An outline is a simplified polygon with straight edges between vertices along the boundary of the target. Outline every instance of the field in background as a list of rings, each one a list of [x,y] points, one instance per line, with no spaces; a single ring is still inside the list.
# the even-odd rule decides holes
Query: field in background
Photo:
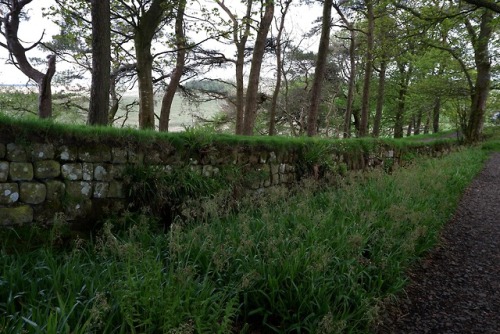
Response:
[[[176,94],[172,105],[169,129],[170,132],[177,132],[185,130],[185,128],[195,126],[197,123],[196,115],[204,119],[210,119],[221,110],[221,108],[218,101],[211,101],[200,103],[191,103],[186,99],[178,94]],[[130,108],[134,112],[129,112],[128,117],[125,122],[125,116],[126,112],[122,109],[118,111],[117,116],[119,118],[115,123],[116,126],[122,125],[132,127],[139,127],[138,116],[139,107],[137,104]],[[121,102],[121,106],[129,105],[139,100],[135,92],[134,92],[129,94],[124,95]],[[155,97],[155,114],[159,117],[161,109],[162,94],[157,94]],[[156,124],[158,124],[158,120],[157,118]]]

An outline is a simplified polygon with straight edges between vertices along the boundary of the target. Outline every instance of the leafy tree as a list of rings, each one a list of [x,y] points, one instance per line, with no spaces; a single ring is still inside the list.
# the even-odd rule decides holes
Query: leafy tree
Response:
[[[48,67],[45,73],[34,68],[27,57],[27,52],[40,45],[40,40],[29,47],[23,46],[18,35],[19,26],[22,19],[26,17],[25,12],[25,7],[33,1],[31,0],[0,0],[0,31],[6,42],[0,42],[0,46],[8,50],[10,62],[31,80],[35,81],[39,89],[38,115],[42,118],[48,118],[52,116],[52,101],[51,82],[56,70],[56,59],[55,55],[51,55],[47,56],[47,60]]]

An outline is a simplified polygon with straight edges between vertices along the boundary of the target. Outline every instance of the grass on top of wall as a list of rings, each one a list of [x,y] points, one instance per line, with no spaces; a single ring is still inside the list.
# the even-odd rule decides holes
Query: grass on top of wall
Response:
[[[72,125],[56,123],[52,121],[35,118],[19,119],[0,114],[0,138],[29,143],[36,139],[64,141],[68,144],[72,142],[93,144],[100,143],[121,146],[128,144],[133,147],[148,147],[160,143],[160,145],[168,144],[181,151],[196,151],[211,146],[233,147],[237,146],[246,147],[252,150],[267,149],[279,151],[291,150],[295,151],[308,150],[317,147],[324,152],[333,151],[343,153],[351,153],[370,152],[381,146],[387,146],[402,149],[413,146],[425,146],[434,145],[434,143],[425,143],[405,140],[362,138],[342,140],[321,138],[276,136],[240,136],[224,134],[218,134],[203,128],[188,128],[185,132],[173,133],[167,133],[150,130],[140,130],[128,128],[119,128],[100,126]]]
[[[460,195],[481,167],[488,153],[473,147],[438,159],[428,159],[388,175],[379,170],[364,174],[351,174],[333,188],[306,181],[290,192],[279,189],[257,194],[241,202],[237,214],[219,215],[220,199],[217,195],[207,197],[204,202],[207,215],[188,223],[175,222],[165,234],[157,230],[157,221],[151,220],[149,214],[125,216],[108,222],[99,236],[89,241],[76,240],[72,249],[65,251],[53,247],[65,226],[55,225],[46,247],[24,252],[5,249],[0,250],[0,333],[89,333],[250,333],[254,331],[272,333],[367,333],[379,314],[381,305],[400,291],[406,282],[404,271],[434,244],[440,229],[454,211]]]

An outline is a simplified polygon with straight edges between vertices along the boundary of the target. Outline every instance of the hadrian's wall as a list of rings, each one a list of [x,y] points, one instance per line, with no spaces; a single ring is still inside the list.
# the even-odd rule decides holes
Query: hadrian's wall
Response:
[[[250,148],[244,144],[227,145],[215,143],[187,152],[172,145],[150,146],[145,148],[127,143],[85,143],[74,140],[67,143],[60,139],[51,141],[46,138],[38,142],[9,140],[0,138],[0,170],[0,225],[9,225],[39,223],[50,223],[57,216],[66,220],[92,223],[103,215],[125,209],[134,195],[128,191],[127,169],[136,166],[157,166],[167,171],[177,168],[187,167],[205,177],[212,177],[228,166],[238,167],[243,175],[252,175],[252,181],[245,183],[250,190],[258,190],[278,185],[289,184],[311,175],[318,177],[333,173],[401,163],[404,152],[388,145],[378,145],[375,149],[354,154],[333,150],[327,160],[317,156],[312,161],[305,148],[273,149],[271,144]],[[409,156],[423,154],[436,156],[448,153],[453,148],[454,144],[436,145],[425,145],[406,147],[404,151]],[[319,161],[329,160],[327,173]]]

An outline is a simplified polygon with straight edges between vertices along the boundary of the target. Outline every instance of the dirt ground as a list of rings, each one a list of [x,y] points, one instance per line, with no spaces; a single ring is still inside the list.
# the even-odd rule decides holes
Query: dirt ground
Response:
[[[458,334],[473,333],[500,334],[500,153],[494,153],[486,164],[484,169],[469,186],[460,203],[456,214],[443,231],[439,244],[410,274],[411,281],[405,290],[406,296],[400,300],[399,304],[390,306],[382,324],[376,329],[376,333],[433,333],[454,333]]]

